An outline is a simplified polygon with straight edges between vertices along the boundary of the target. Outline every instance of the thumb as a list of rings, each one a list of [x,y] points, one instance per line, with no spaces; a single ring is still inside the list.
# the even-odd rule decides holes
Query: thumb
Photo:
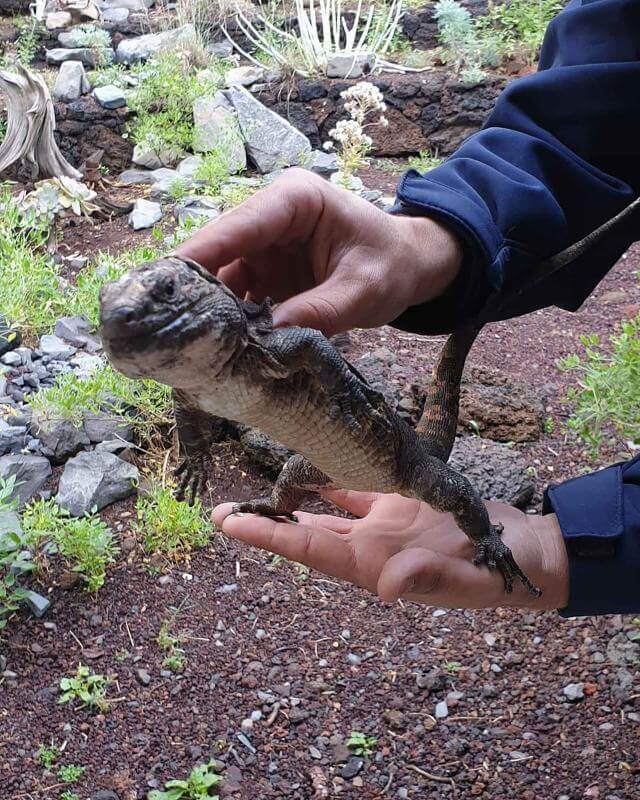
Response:
[[[411,548],[399,552],[386,562],[378,579],[377,590],[379,597],[384,601],[393,602],[402,597],[429,605],[452,608],[483,608],[507,605],[500,573],[491,572],[485,567],[479,568],[466,559],[449,556],[422,548]]]
[[[297,295],[276,306],[273,313],[274,327],[296,326],[313,328],[319,330],[328,337],[362,325],[363,312],[367,305],[362,288],[358,284],[331,278],[320,285]]]

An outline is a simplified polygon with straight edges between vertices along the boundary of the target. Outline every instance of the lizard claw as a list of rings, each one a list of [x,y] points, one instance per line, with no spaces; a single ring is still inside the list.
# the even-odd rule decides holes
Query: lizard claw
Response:
[[[503,524],[491,525],[492,531],[490,535],[477,542],[475,555],[473,561],[476,566],[485,565],[491,570],[498,570],[503,577],[506,595],[513,591],[514,580],[518,579],[535,598],[541,596],[542,591],[532,583],[516,562],[510,549],[500,538],[503,531]]]
[[[233,504],[231,514],[242,513],[247,513],[256,514],[272,518],[285,518],[295,522],[299,521],[294,513],[284,510],[280,510],[273,503],[270,498],[255,499]]]
[[[188,505],[193,506],[196,500],[205,490],[208,484],[208,478],[211,466],[209,458],[205,454],[198,457],[188,457],[183,460],[173,472],[174,476],[181,477],[179,485],[176,490],[175,495],[177,500],[184,501],[188,496]]]

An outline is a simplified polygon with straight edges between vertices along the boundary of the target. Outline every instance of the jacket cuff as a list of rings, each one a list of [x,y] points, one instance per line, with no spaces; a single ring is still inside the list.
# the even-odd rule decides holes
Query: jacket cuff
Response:
[[[543,513],[555,512],[566,544],[569,561],[569,600],[567,606],[558,612],[564,617],[633,612],[638,610],[638,547],[629,531],[625,534],[623,491],[623,465],[615,465],[601,471],[576,478],[559,485],[550,487],[545,492]]]
[[[389,324],[395,327],[415,333],[434,334],[447,333],[480,311],[490,295],[500,288],[502,277],[502,263],[507,255],[502,235],[488,214],[471,198],[414,170],[409,170],[402,178],[398,186],[396,201],[389,213],[429,217],[448,227],[461,240],[464,250],[463,266],[455,280],[442,295],[429,302],[410,307]]]

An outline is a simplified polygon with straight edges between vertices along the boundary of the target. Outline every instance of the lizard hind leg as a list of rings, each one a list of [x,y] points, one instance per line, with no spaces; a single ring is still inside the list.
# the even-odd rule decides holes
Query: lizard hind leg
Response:
[[[284,465],[275,483],[270,496],[234,504],[232,513],[252,513],[270,517],[283,517],[297,521],[294,511],[298,508],[303,499],[317,488],[330,485],[331,479],[315,467],[301,455],[293,455]]]

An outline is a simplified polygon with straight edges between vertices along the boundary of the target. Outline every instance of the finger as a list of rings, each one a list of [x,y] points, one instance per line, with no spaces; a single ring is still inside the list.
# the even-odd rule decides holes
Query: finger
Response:
[[[240,257],[229,264],[222,267],[218,270],[217,277],[238,297],[244,297],[249,287],[250,276],[246,265]]]
[[[476,567],[471,561],[442,554],[423,548],[409,548],[398,553],[387,561],[378,579],[377,591],[381,599],[392,603],[401,597],[434,606],[449,608],[493,608],[512,604],[505,593],[503,581],[499,573]]]
[[[303,241],[310,237],[323,210],[323,194],[313,176],[307,173],[303,180],[298,172],[293,170],[240,205],[204,226],[190,239],[177,248],[178,255],[192,259],[215,274],[222,267],[241,257],[262,251],[275,244],[282,246],[299,241]]]
[[[369,303],[366,296],[365,285],[347,281],[338,276],[333,276],[318,286],[298,294],[280,303],[274,310],[274,327],[300,326],[314,328],[321,331],[327,337],[363,325]]]
[[[350,490],[334,489],[320,489],[318,493],[324,498],[328,500],[338,507],[357,517],[364,517],[368,515],[380,495],[373,492],[362,492]]]
[[[353,553],[349,540],[331,531],[318,527],[307,525],[279,522],[270,518],[255,515],[231,514],[222,521],[222,531],[231,537],[272,553],[280,555],[290,560],[305,564],[328,575],[352,581],[356,580]]]
[[[313,527],[320,527],[338,534],[344,535],[349,534],[353,531],[354,521],[350,519],[326,514],[315,514],[297,511],[296,516],[300,523]]]

